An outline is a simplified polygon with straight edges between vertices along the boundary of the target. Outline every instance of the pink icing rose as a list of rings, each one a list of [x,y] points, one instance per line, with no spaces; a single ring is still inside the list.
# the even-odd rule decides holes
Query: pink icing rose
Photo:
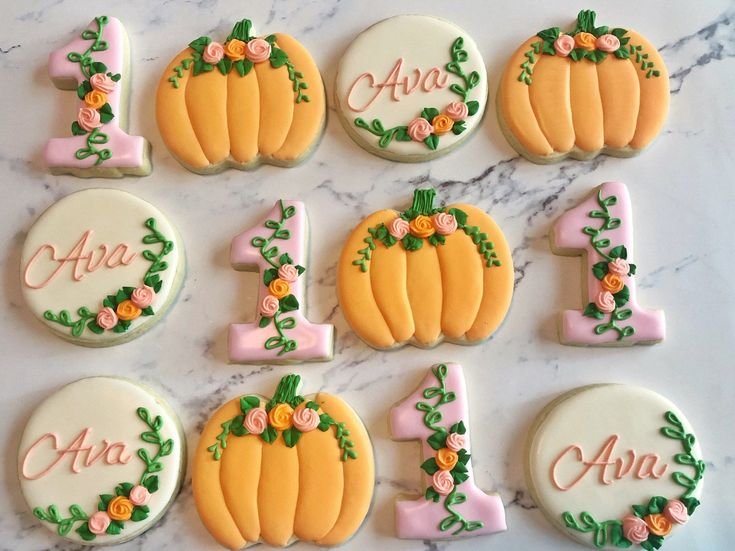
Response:
[[[446,447],[452,451],[457,452],[465,447],[465,437],[457,433],[451,433],[447,436],[446,443]]]
[[[303,407],[295,410],[292,416],[292,423],[295,428],[302,432],[308,432],[316,429],[320,422],[319,414],[314,410],[309,408]]]
[[[103,92],[107,94],[111,93],[116,87],[116,83],[111,77],[104,73],[96,73],[91,76],[89,80],[91,85],[93,89]]]
[[[597,38],[595,42],[595,47],[599,50],[605,52],[614,52],[620,48],[620,41],[615,35],[609,34],[604,34]]]
[[[271,52],[271,45],[265,40],[261,38],[255,38],[247,42],[245,55],[247,59],[254,63],[259,63],[269,59]]]
[[[627,276],[630,271],[630,266],[628,262],[624,259],[620,258],[616,258],[612,262],[608,263],[608,268],[609,272],[619,276]]]
[[[430,122],[421,117],[419,117],[412,120],[407,126],[407,133],[412,140],[419,142],[423,142],[434,130]]]
[[[457,221],[454,215],[447,213],[437,213],[432,218],[432,223],[437,233],[441,235],[449,235],[453,233],[457,230]]]
[[[150,501],[151,495],[147,488],[141,485],[135,485],[131,490],[129,495],[129,499],[131,503],[135,506],[140,506],[145,505]]]
[[[455,121],[460,121],[465,119],[468,115],[468,107],[464,102],[458,101],[450,103],[445,109],[444,113],[448,116]]]
[[[438,494],[446,496],[454,489],[454,481],[452,476],[449,471],[443,470],[438,470],[432,477],[432,485],[434,489]]]
[[[118,318],[116,312],[112,308],[108,307],[103,307],[97,315],[96,320],[97,325],[103,329],[108,330],[114,328],[118,322]]]
[[[289,283],[295,282],[299,275],[298,271],[296,267],[290,264],[283,264],[278,270],[278,277],[283,280]]]
[[[267,426],[268,416],[264,408],[260,407],[256,407],[249,410],[244,419],[243,425],[250,434],[259,435],[263,433]]]
[[[396,239],[399,240],[403,239],[409,231],[409,223],[402,218],[398,217],[391,221],[388,225],[388,230],[390,235]]]
[[[280,306],[279,300],[275,296],[271,295],[267,295],[263,300],[260,306],[260,314],[267,317],[271,317],[276,314]]]
[[[212,41],[207,45],[202,53],[202,59],[207,63],[211,64],[215,64],[219,63],[222,59],[224,55],[224,47],[220,43]]]
[[[688,521],[689,517],[688,511],[685,505],[679,500],[674,499],[669,501],[668,501],[664,508],[663,513],[672,523],[682,525]]]
[[[573,48],[575,44],[574,39],[572,36],[566,34],[562,34],[554,41],[553,46],[556,54],[562,57],[567,57]]]
[[[90,532],[96,535],[101,535],[105,533],[111,522],[111,519],[106,511],[98,511],[91,515],[88,521],[88,527]]]
[[[100,119],[100,113],[95,109],[87,107],[83,107],[79,109],[77,121],[80,127],[86,131],[89,132],[102,126],[102,123]]]
[[[149,307],[152,303],[156,295],[155,291],[150,287],[146,285],[142,285],[144,286],[137,288],[132,292],[131,296],[131,300],[136,307],[143,309]]]
[[[595,300],[595,304],[599,311],[603,313],[609,314],[614,310],[616,306],[615,302],[614,297],[609,291],[600,291]]]
[[[647,525],[642,519],[632,515],[630,515],[623,518],[623,536],[634,544],[639,544],[642,542],[647,540],[649,536],[649,531]]]

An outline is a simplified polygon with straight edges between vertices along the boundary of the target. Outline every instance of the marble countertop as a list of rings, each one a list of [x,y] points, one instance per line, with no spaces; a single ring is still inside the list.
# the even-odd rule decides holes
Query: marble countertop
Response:
[[[649,387],[679,403],[697,430],[707,462],[703,506],[690,525],[665,545],[666,550],[728,549],[735,480],[734,405],[735,308],[733,242],[728,230],[735,202],[735,95],[735,5],[727,0],[661,3],[622,1],[596,6],[600,18],[642,31],[661,51],[671,74],[672,98],[669,122],[651,150],[635,159],[600,158],[538,167],[519,157],[502,137],[491,105],[481,129],[463,148],[447,156],[425,164],[396,164],[367,154],[347,137],[332,109],[321,146],[307,163],[292,171],[268,166],[253,172],[228,171],[208,178],[187,172],[168,154],[154,121],[155,85],[168,60],[194,36],[228,32],[234,20],[251,17],[259,29],[289,32],[305,42],[321,68],[330,97],[339,55],[357,32],[380,19],[398,13],[432,13],[457,22],[475,38],[487,61],[492,103],[504,61],[522,40],[538,29],[571,22],[581,6],[576,2],[443,2],[428,0],[358,2],[345,0],[247,2],[207,0],[174,2],[169,0],[83,3],[69,0],[5,0],[0,25],[1,96],[0,173],[6,195],[0,203],[1,339],[3,382],[0,388],[0,440],[3,444],[0,502],[0,550],[71,549],[33,519],[20,494],[16,473],[16,452],[20,433],[35,404],[63,384],[87,375],[116,374],[140,380],[159,390],[178,411],[193,449],[207,417],[225,400],[243,392],[269,393],[288,368],[227,365],[225,348],[228,323],[250,319],[255,311],[256,278],[230,269],[228,253],[230,238],[257,222],[278,197],[304,200],[312,217],[309,319],[336,325],[337,337],[334,361],[291,368],[303,376],[306,391],[322,389],[341,394],[361,414],[372,436],[377,458],[376,496],[368,519],[344,549],[408,550],[533,549],[548,551],[578,548],[544,519],[528,495],[523,475],[523,442],[533,417],[552,397],[575,386],[600,382],[629,382]],[[502,227],[512,247],[517,272],[513,306],[502,328],[490,341],[476,348],[444,344],[430,352],[410,347],[389,354],[370,349],[350,332],[335,299],[335,264],[346,233],[365,214],[385,207],[406,205],[416,185],[438,185],[446,202],[463,199],[489,211]],[[135,342],[108,349],[86,349],[65,343],[41,327],[24,306],[19,290],[18,263],[24,235],[40,211],[70,192],[96,186],[120,188],[134,193],[165,210],[181,230],[188,252],[188,276],[177,304],[165,320]],[[448,543],[397,540],[393,535],[393,503],[397,494],[420,492],[419,445],[390,441],[387,408],[413,390],[432,363],[454,360],[464,365],[470,386],[476,479],[480,488],[499,491],[508,513],[507,533]],[[579,260],[551,255],[547,237],[551,222],[607,179],[627,182],[634,202],[641,303],[666,310],[669,338],[661,345],[628,349],[584,349],[559,345],[555,320],[560,310],[579,306]],[[68,120],[76,105],[75,94],[57,91],[46,75],[47,52],[67,42],[96,14],[118,15],[131,34],[133,69],[130,133],[146,136],[153,143],[153,174],[143,179],[86,180],[50,175],[41,164],[41,151],[48,137],[66,134]],[[159,525],[119,549],[219,549],[198,519],[188,477],[179,498]]]

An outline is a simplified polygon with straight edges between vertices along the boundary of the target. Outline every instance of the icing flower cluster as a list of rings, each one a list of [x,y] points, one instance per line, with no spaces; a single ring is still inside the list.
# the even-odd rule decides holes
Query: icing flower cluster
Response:
[[[658,513],[650,513],[642,517],[631,515],[624,517],[622,521],[622,528],[624,537],[634,544],[641,544],[649,539],[651,535],[662,537],[669,535],[674,525],[683,525],[689,520],[689,514],[687,508],[680,500],[674,499],[665,502],[662,512]],[[660,510],[659,505],[654,505],[653,509]]]
[[[427,474],[432,470],[432,489],[441,496],[447,496],[454,490],[455,482],[463,478],[459,473],[466,473],[466,467],[457,469],[457,465],[466,465],[470,457],[469,453],[465,449],[464,424],[462,422],[452,428],[446,438],[445,446],[436,451],[435,457],[424,462],[422,468]],[[429,492],[426,499],[433,499],[433,495]],[[435,465],[437,470],[433,471]]]
[[[461,101],[453,102],[446,106],[443,112],[434,114],[435,110],[428,108],[424,109],[421,116],[414,119],[407,125],[406,131],[411,140],[419,142],[424,142],[431,136],[440,136],[453,130],[455,123],[459,123],[465,120],[469,115],[469,108],[466,103]],[[457,125],[457,134],[461,133],[464,129],[464,125]]]

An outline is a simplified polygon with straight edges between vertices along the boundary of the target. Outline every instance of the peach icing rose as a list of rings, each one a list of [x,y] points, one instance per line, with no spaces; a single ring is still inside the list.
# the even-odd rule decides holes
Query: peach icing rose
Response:
[[[291,264],[284,264],[279,267],[278,272],[278,277],[283,280],[289,283],[295,282],[299,275],[297,268]]]
[[[446,447],[450,450],[455,452],[459,451],[465,447],[465,437],[457,433],[451,433],[447,436],[446,443]]]
[[[424,215],[419,215],[409,222],[409,231],[415,236],[421,238],[427,238],[435,233],[434,227],[430,218]]]
[[[111,77],[104,73],[96,73],[91,76],[89,80],[93,90],[97,90],[106,94],[108,94],[114,90],[116,86],[116,83]]]
[[[597,308],[600,312],[608,314],[614,311],[616,306],[613,295],[608,291],[600,291],[595,300],[595,304]]]
[[[141,309],[134,304],[133,301],[128,299],[123,301],[118,304],[116,309],[116,313],[119,319],[127,321],[137,319],[141,314]]]
[[[206,45],[202,53],[202,59],[207,63],[211,64],[215,64],[219,63],[222,59],[224,55],[224,47],[219,43],[213,41]]]
[[[407,133],[413,141],[422,142],[435,130],[430,123],[425,119],[421,117],[418,117],[409,122],[407,126]]]
[[[624,288],[624,283],[623,279],[619,276],[612,273],[607,273],[601,281],[602,288],[607,291],[611,292],[613,294],[620,292]]]
[[[636,516],[631,515],[624,517],[622,522],[623,534],[625,538],[635,544],[639,544],[647,540],[649,536],[649,530],[647,524],[641,519]]]
[[[391,236],[398,240],[402,239],[408,234],[409,230],[409,224],[404,218],[397,217],[388,224],[388,231]]]
[[[106,511],[97,511],[89,517],[88,522],[88,528],[91,533],[96,535],[100,535],[104,534],[111,523],[111,519]]]
[[[282,431],[292,427],[292,418],[294,411],[289,404],[281,403],[273,407],[268,414],[268,419],[270,424],[274,429]]]
[[[268,287],[270,293],[275,297],[279,299],[284,297],[288,295],[290,291],[290,287],[288,283],[282,279],[279,278],[272,280]]]
[[[612,262],[608,263],[608,272],[621,276],[627,276],[630,271],[630,266],[626,259],[619,258],[615,258]]]
[[[663,513],[672,523],[682,525],[688,521],[689,517],[688,511],[685,505],[679,500],[674,499],[668,501],[664,508]]]
[[[449,235],[453,233],[457,230],[457,221],[454,215],[447,213],[437,213],[431,217],[433,226],[439,235]]]
[[[576,47],[591,51],[595,49],[596,38],[593,34],[585,32],[580,32],[574,36],[574,40]]]
[[[442,470],[438,470],[432,477],[432,486],[437,493],[445,496],[451,493],[454,488],[454,483],[452,475],[448,471]]]
[[[156,295],[155,291],[151,287],[144,285],[140,287],[135,289],[131,294],[131,300],[135,306],[142,309],[146,308],[151,305]]]
[[[83,107],[79,109],[77,121],[80,127],[89,133],[96,128],[102,127],[102,123],[100,119],[100,113],[95,109],[88,107]]]
[[[575,42],[574,38],[571,36],[566,34],[562,34],[554,41],[553,46],[555,51],[558,56],[563,57],[567,57],[573,48],[574,48]]]
[[[108,504],[107,509],[107,513],[112,520],[125,521],[130,520],[134,506],[132,502],[126,496],[115,496]]]
[[[609,34],[604,34],[597,38],[595,45],[598,50],[605,52],[614,52],[620,48],[620,41],[615,35]]]
[[[456,452],[448,448],[442,448],[437,451],[435,459],[438,466],[440,470],[444,470],[449,471],[453,469],[456,464],[458,460],[458,456]]]
[[[464,102],[460,101],[456,101],[449,104],[444,110],[444,114],[449,117],[454,121],[460,121],[465,119],[468,115],[468,107]]]
[[[245,55],[247,59],[254,63],[260,63],[269,59],[271,52],[271,44],[264,39],[260,38],[255,38],[246,43],[246,48]]]
[[[103,307],[97,315],[96,320],[97,325],[103,329],[108,330],[113,328],[117,325],[118,321],[118,316],[112,308],[108,307]]]
[[[278,310],[280,306],[279,299],[272,295],[267,295],[261,303],[260,307],[260,311],[261,315],[268,317],[274,316]]]
[[[235,61],[241,60],[245,58],[246,45],[243,41],[236,39],[232,39],[224,45],[224,53],[230,60]]]
[[[107,103],[107,96],[105,93],[98,90],[92,90],[85,95],[84,100],[87,106],[93,109],[99,109]]]
[[[448,115],[444,114],[439,114],[433,118],[432,123],[433,128],[436,135],[441,135],[451,131],[454,124],[454,121]]]
[[[294,411],[292,418],[293,426],[301,432],[309,432],[317,428],[320,422],[319,414],[315,410],[305,407],[300,407]]]
[[[650,514],[644,517],[643,519],[651,533],[662,537],[668,535],[672,529],[672,525],[669,519],[665,515],[656,513],[658,514]]]
[[[268,416],[264,408],[260,407],[256,407],[250,409],[245,416],[243,423],[243,425],[250,434],[259,435],[263,433],[267,426]]]
[[[130,502],[135,506],[140,506],[145,505],[150,501],[151,495],[147,488],[141,485],[135,485],[131,490],[129,496]]]

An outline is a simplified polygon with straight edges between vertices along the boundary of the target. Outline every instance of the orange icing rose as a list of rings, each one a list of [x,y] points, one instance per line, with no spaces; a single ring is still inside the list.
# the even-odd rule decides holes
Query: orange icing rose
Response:
[[[107,96],[105,93],[98,90],[93,90],[84,95],[84,100],[87,106],[94,109],[99,109],[107,103]]]
[[[442,448],[437,451],[435,460],[440,470],[444,470],[448,471],[453,469],[456,464],[458,460],[458,454],[448,448]]]
[[[279,278],[272,280],[268,287],[270,293],[274,296],[279,299],[284,297],[288,295],[290,291],[290,287],[288,283],[282,279]]]
[[[230,60],[235,61],[241,60],[245,58],[246,45],[243,41],[236,39],[232,39],[224,45],[224,53]]]
[[[444,134],[448,132],[452,129],[454,122],[448,115],[444,114],[439,114],[432,119],[432,125],[434,129],[434,134],[439,135]]]
[[[123,496],[115,496],[108,504],[107,513],[112,520],[123,521],[130,520],[134,506],[128,498]]]
[[[624,285],[624,281],[621,277],[617,275],[612,273],[607,273],[601,281],[602,288],[614,294],[619,292],[623,289]]]
[[[133,320],[141,315],[141,309],[136,306],[132,301],[128,299],[123,301],[118,304],[116,309],[116,313],[119,319],[124,320]]]
[[[574,36],[574,39],[576,47],[586,49],[584,50],[593,51],[595,48],[596,38],[593,34],[585,32],[581,32]]]
[[[651,533],[660,536],[666,536],[672,531],[672,525],[669,519],[664,514],[649,514],[643,518]]]
[[[419,238],[427,238],[435,233],[435,229],[430,218],[424,215],[418,215],[417,217],[410,221],[409,226],[410,233]]]
[[[292,418],[294,411],[288,404],[282,403],[273,407],[268,414],[269,424],[275,429],[281,431],[291,428],[292,424]]]

